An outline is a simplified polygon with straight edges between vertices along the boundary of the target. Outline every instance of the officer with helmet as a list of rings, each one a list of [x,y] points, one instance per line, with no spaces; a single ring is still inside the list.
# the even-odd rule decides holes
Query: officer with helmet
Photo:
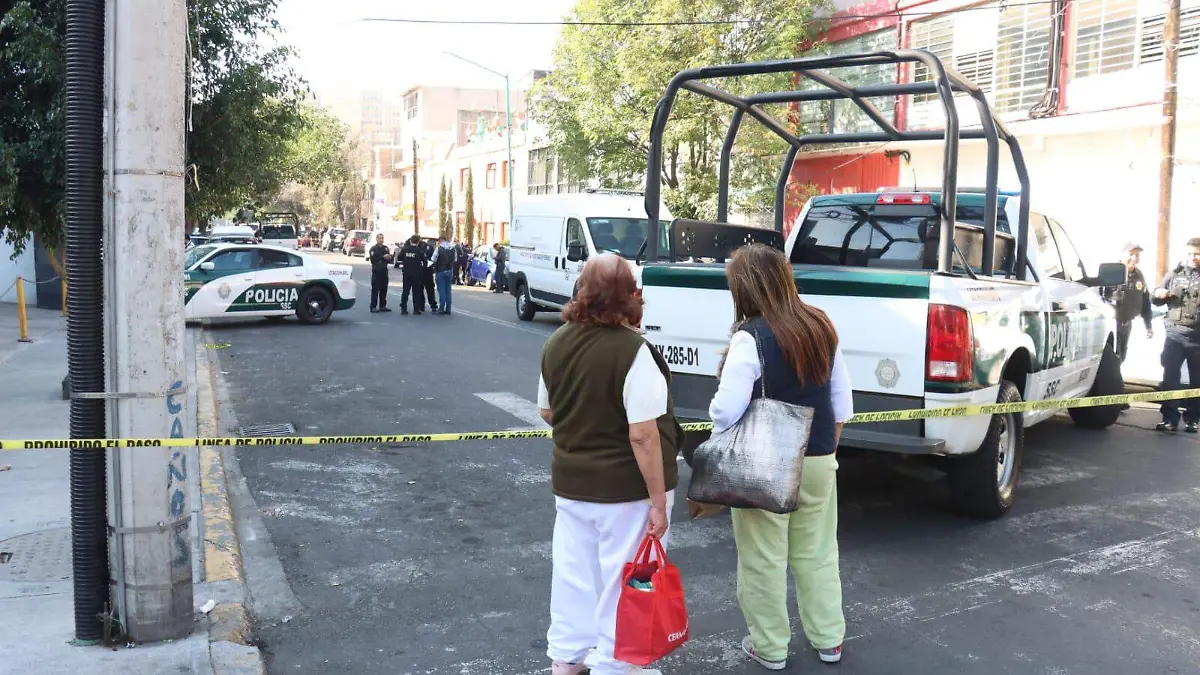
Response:
[[[1162,390],[1176,390],[1180,388],[1182,365],[1187,362],[1190,383],[1193,387],[1200,383],[1200,237],[1188,239],[1186,259],[1163,278],[1159,288],[1155,289],[1152,302],[1156,305],[1166,305],[1168,309],[1166,317],[1167,328],[1161,361],[1164,369]],[[1168,400],[1161,404],[1162,421],[1156,427],[1156,431],[1176,432],[1181,417],[1178,400]],[[1185,432],[1196,433],[1200,427],[1200,398],[1190,398],[1183,401]]]

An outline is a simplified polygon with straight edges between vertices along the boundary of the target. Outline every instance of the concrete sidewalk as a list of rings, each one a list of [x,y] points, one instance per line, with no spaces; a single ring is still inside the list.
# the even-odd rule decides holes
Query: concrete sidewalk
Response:
[[[216,511],[214,528],[221,529],[220,501],[228,502],[222,475],[200,470],[199,453],[192,451],[189,463],[196,621],[193,634],[184,639],[154,645],[73,646],[74,628],[72,601],[68,450],[63,450],[0,451],[0,595],[0,671],[18,673],[61,673],[124,672],[132,675],[170,673],[203,675],[263,672],[257,648],[249,646],[248,626],[242,610],[244,587],[241,578],[235,540],[231,551],[226,537],[207,532],[200,494],[205,493],[204,511]],[[0,305],[0,439],[52,439],[69,437],[69,402],[62,399],[62,380],[67,375],[66,322],[61,313],[29,308],[30,343],[18,343],[15,305]],[[189,328],[185,350],[188,362],[187,435],[195,435],[197,418],[212,418],[214,408],[204,345],[197,345],[196,333]],[[207,615],[199,609],[211,599],[219,605]],[[220,567],[220,574],[208,575],[214,564]],[[199,545],[211,539],[215,545]]]

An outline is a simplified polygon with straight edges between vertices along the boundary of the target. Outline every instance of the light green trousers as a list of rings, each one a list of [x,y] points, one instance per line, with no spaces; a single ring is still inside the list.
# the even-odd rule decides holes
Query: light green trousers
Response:
[[[795,580],[800,616],[807,638],[817,649],[828,649],[841,645],[845,634],[837,534],[836,455],[805,458],[801,484],[800,507],[793,513],[782,515],[755,509],[732,509],[732,523],[738,555],[737,578],[737,596],[757,654],[768,661],[786,660],[791,633],[787,604],[787,572],[789,564]]]

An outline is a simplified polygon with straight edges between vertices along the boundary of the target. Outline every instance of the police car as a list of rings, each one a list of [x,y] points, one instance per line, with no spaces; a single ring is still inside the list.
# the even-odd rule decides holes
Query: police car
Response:
[[[351,266],[329,264],[316,257],[271,246],[247,244],[208,244],[188,249],[185,259],[185,321],[223,317],[258,317],[279,318],[295,314],[303,324],[320,324],[328,321],[334,311],[350,309],[355,304],[356,287],[351,277]]]

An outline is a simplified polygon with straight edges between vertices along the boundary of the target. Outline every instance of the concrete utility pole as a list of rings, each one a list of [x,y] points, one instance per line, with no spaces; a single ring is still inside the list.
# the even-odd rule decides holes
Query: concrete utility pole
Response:
[[[1177,90],[1181,4],[1181,0],[1168,0],[1168,7],[1165,18],[1162,45],[1165,68],[1165,80],[1163,98],[1163,117],[1161,137],[1160,182],[1157,245],[1157,280],[1165,276],[1169,263],[1173,179],[1177,131],[1177,112],[1178,94]]]
[[[107,0],[105,172],[106,197],[104,246],[107,391],[108,428],[114,437],[185,437],[189,435],[184,351],[183,282],[185,123],[186,0]],[[182,449],[130,448],[109,451],[109,510],[111,566],[115,610],[130,640],[148,642],[185,637],[193,631],[192,549],[189,535],[188,452]]]

